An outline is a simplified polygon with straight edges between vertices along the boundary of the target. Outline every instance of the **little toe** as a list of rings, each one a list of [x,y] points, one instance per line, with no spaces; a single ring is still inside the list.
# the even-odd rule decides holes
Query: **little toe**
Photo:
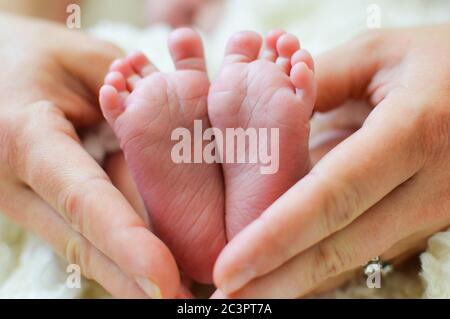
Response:
[[[124,100],[115,87],[106,83],[100,90],[99,97],[99,101],[102,112],[105,118],[110,125],[113,126],[118,116],[124,112],[125,106]]]
[[[143,52],[138,51],[131,54],[126,58],[136,74],[140,75],[142,78],[150,75],[153,73],[158,72],[158,70],[149,60]]]
[[[294,53],[294,54],[291,59],[291,66],[293,66],[297,64],[297,63],[304,62],[308,67],[308,68],[314,72],[314,70],[315,68],[313,59],[311,55],[307,50],[301,49]]]
[[[305,62],[301,61],[292,67],[290,78],[292,83],[296,89],[297,94],[307,105],[311,107],[311,113],[315,101],[316,93],[317,89],[316,84],[314,77],[314,73]]]
[[[291,64],[291,58],[294,53],[300,49],[300,43],[298,39],[294,35],[290,34],[285,34],[278,38],[276,45],[277,51],[279,56],[276,61],[277,65],[281,67],[286,74],[290,74]]]
[[[265,47],[262,54],[262,58],[272,62],[275,62],[278,57],[278,53],[276,47],[279,38],[286,33],[284,30],[280,29],[277,29],[270,31],[267,35],[265,39]]]
[[[203,44],[200,36],[197,32],[190,28],[179,28],[172,32],[169,38],[169,49],[176,68],[178,70],[191,70],[206,71],[206,67]]]
[[[121,73],[126,80],[127,85],[129,90],[132,91],[134,88],[136,84],[141,78],[134,70],[132,66],[130,64],[128,60],[129,59],[123,58],[125,59],[120,59],[113,62],[110,68],[110,71],[113,71]]]
[[[236,34],[232,36],[227,45],[226,51],[225,64],[236,63],[249,63],[257,59],[261,48],[262,42],[260,35],[255,32],[249,31],[243,31]]]

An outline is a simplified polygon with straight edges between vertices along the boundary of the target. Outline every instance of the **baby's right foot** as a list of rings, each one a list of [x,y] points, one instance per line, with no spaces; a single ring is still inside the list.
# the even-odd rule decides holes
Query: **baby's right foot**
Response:
[[[143,54],[135,54],[115,63],[100,94],[100,101],[103,113],[119,139],[126,158],[147,208],[155,231],[170,248],[182,270],[190,277],[199,282],[208,283],[212,282],[212,269],[217,256],[226,243],[224,220],[224,207],[223,184],[220,165],[216,164],[175,164],[171,156],[173,146],[178,143],[171,140],[172,131],[178,128],[187,128],[193,134],[194,120],[202,120],[203,130],[210,126],[207,114],[207,98],[209,86],[206,70],[201,39],[194,31],[185,28],[174,31],[171,36],[169,46],[177,71],[170,73],[161,73],[151,64]]]
[[[256,218],[280,196],[308,172],[310,165],[308,146],[309,130],[309,122],[315,101],[316,87],[313,72],[313,60],[307,51],[301,50],[297,38],[280,31],[274,31],[266,38],[266,48],[262,58],[258,58],[262,41],[258,34],[251,32],[240,32],[229,41],[223,66],[218,77],[211,85],[208,104],[210,120],[213,126],[219,128],[223,133],[228,128],[253,128],[259,131],[263,129],[279,129],[279,138],[274,146],[279,146],[279,169],[271,174],[263,175],[261,169],[264,165],[260,161],[253,164],[234,164],[227,161],[223,166],[226,190],[226,226],[229,239],[235,236],[239,231]],[[259,139],[259,148],[264,147]]]

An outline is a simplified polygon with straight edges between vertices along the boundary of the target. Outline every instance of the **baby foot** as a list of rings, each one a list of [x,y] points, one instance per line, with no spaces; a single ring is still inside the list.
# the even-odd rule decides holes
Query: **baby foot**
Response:
[[[155,232],[168,246],[174,254],[181,269],[194,280],[209,284],[212,280],[212,268],[219,253],[226,243],[224,220],[224,195],[221,169],[218,164],[175,164],[171,156],[171,151],[176,142],[171,140],[172,131],[177,128],[186,128],[193,132],[194,120],[202,121],[203,129],[210,127],[207,112],[207,98],[209,86],[201,40],[197,33],[190,29],[185,28],[174,31],[170,37],[169,46],[177,71],[170,73],[159,72],[142,53],[136,53],[114,63],[105,80],[105,84],[100,93],[100,104],[105,117],[118,137],[130,168],[146,205]]]
[[[261,174],[263,165],[260,160],[253,164],[242,164],[230,163],[225,158],[223,166],[226,190],[226,221],[227,233],[229,240],[249,223],[255,219],[272,203],[308,172],[310,165],[308,148],[309,122],[315,101],[316,87],[313,71],[313,60],[308,52],[300,49],[300,44],[295,36],[279,31],[273,31],[266,37],[266,49],[262,52],[262,57],[258,58],[262,42],[258,34],[251,32],[241,32],[232,37],[227,46],[225,59],[220,73],[211,86],[208,103],[210,122],[223,132],[228,128],[279,129],[279,137],[275,145],[279,145],[279,169],[273,174]],[[248,142],[245,147],[250,148]],[[260,144],[259,147],[267,147]]]

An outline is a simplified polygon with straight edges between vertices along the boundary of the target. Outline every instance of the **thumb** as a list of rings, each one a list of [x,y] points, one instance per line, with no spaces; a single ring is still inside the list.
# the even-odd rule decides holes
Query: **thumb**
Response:
[[[325,112],[341,105],[348,99],[357,99],[364,98],[366,94],[366,89],[372,78],[378,70],[382,56],[382,44],[384,32],[376,31],[369,31],[355,38],[349,42],[323,54],[317,58],[316,63],[317,66],[316,77],[318,84],[318,93],[316,105],[316,110],[320,112]]]

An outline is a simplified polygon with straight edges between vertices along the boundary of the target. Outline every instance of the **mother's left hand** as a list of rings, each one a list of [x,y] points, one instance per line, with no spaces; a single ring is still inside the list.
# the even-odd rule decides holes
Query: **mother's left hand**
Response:
[[[317,107],[320,111],[326,111],[351,99],[370,99],[374,108],[362,127],[324,157],[312,171],[278,200],[263,214],[233,239],[220,255],[215,267],[214,280],[220,291],[233,298],[261,297],[272,298],[293,298],[304,296],[317,288],[329,279],[358,268],[376,256],[388,260],[403,253],[432,234],[450,225],[450,97],[449,93],[450,73],[448,36],[450,32],[450,24],[435,27],[378,31],[361,36],[352,42],[325,55],[319,60],[318,73],[319,93]]]

